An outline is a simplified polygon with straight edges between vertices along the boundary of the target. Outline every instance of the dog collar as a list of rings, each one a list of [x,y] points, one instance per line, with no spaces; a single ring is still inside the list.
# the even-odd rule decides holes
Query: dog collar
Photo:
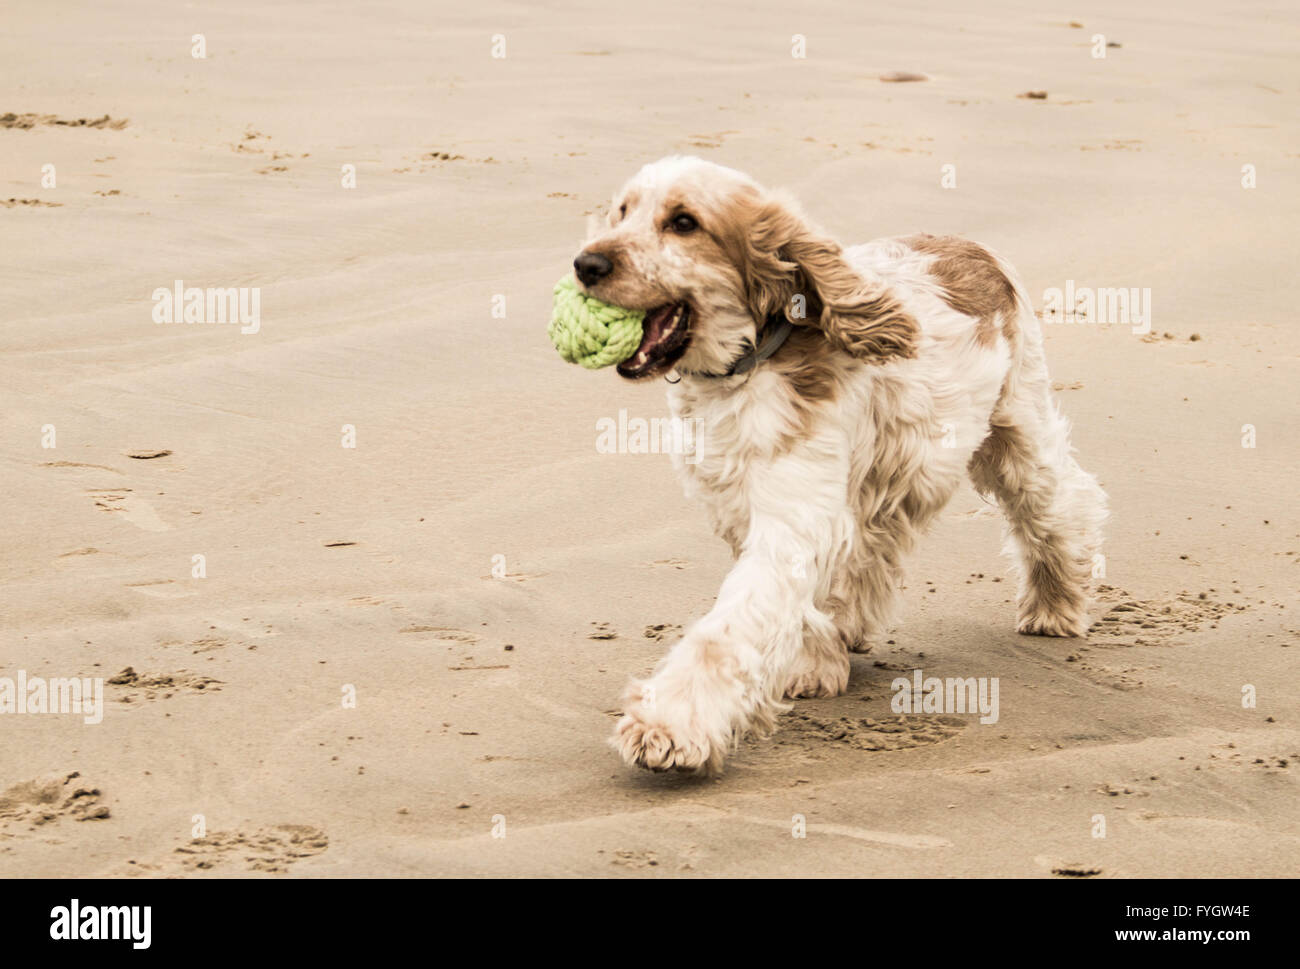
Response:
[[[786,341],[793,328],[793,324],[782,315],[774,314],[765,323],[761,340],[757,347],[751,346],[749,350],[734,361],[724,373],[709,373],[701,372],[693,375],[711,378],[725,378],[749,372],[777,352]]]

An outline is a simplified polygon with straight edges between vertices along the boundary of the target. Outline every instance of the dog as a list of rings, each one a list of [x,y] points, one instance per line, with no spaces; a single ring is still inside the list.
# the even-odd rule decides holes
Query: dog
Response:
[[[923,234],[844,248],[809,222],[792,198],[768,191],[739,171],[691,157],[673,156],[647,165],[626,183],[573,262],[582,290],[606,303],[646,311],[641,344],[616,370],[624,378],[640,380],[677,372],[667,394],[672,415],[703,429],[692,461],[673,455],[688,494],[705,502],[716,534],[729,544],[735,561],[710,611],[685,631],[647,680],[630,682],[612,743],[630,765],[716,774],[742,736],[770,734],[789,697],[834,697],[847,688],[850,652],[867,652],[890,626],[905,556],[967,474],[979,493],[995,498],[1006,517],[1007,549],[1018,565],[1018,632],[1071,638],[1085,634],[1089,585],[1107,514],[1107,496],[1074,458],[1067,424],[1052,396],[1039,325],[1022,285],[996,254],[961,238]]]

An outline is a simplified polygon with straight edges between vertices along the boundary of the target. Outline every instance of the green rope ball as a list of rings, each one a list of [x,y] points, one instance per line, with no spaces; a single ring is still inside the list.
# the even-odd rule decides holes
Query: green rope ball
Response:
[[[553,313],[547,332],[563,359],[590,369],[596,369],[620,363],[633,355],[642,340],[645,310],[628,310],[604,303],[580,291],[575,280],[567,275],[555,285],[553,293]]]

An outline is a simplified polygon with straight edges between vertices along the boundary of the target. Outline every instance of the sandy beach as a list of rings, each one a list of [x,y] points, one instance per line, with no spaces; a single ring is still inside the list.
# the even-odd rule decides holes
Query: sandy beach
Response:
[[[67,714],[0,714],[0,876],[392,876],[1293,876],[1300,867],[1300,513],[1300,333],[1294,321],[1300,211],[1300,12],[1283,4],[1091,3],[1069,10],[1014,3],[640,5],[392,2],[362,7],[171,5],[150,0],[58,13],[48,4],[14,0],[0,42],[7,103],[0,104],[0,481],[6,494],[0,574],[0,676],[102,678],[102,723]],[[1100,477],[1113,505],[1093,634],[1077,641],[1019,636],[998,511],[964,486],[911,562],[901,623],[873,653],[855,657],[846,696],[796,702],[773,738],[743,742],[719,779],[634,771],[607,745],[628,676],[642,675],[712,601],[731,559],[660,453],[601,453],[598,421],[667,416],[662,382],[635,384],[563,363],[545,335],[552,291],[611,192],[643,163],[678,152],[713,159],[795,194],[812,217],[846,244],[919,231],[961,234],[998,250],[1041,303],[1049,364],[1083,464]],[[999,678],[1000,717],[894,715],[890,682],[912,672]],[[159,297],[177,286],[257,291],[257,323],[156,322]],[[1044,294],[1115,287],[1145,293],[1142,322],[1057,321]]]

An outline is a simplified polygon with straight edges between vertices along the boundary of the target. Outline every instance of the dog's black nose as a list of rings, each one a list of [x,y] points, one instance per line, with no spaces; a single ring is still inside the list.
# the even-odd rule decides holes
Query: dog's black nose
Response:
[[[613,263],[605,256],[598,253],[582,252],[574,261],[575,272],[579,280],[585,285],[590,286],[607,276],[613,271]]]

